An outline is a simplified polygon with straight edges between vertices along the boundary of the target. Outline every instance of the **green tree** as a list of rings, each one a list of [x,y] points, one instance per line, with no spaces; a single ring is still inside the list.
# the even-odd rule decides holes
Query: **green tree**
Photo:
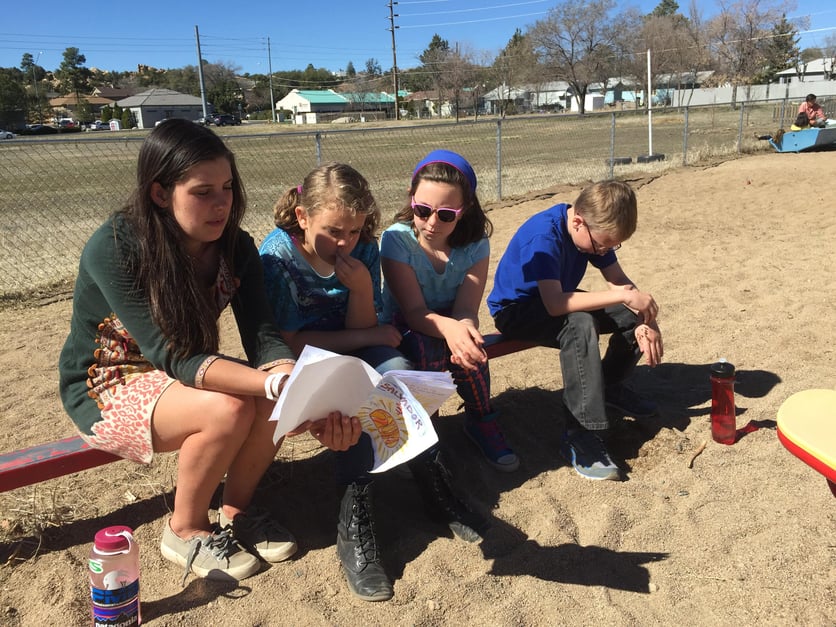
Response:
[[[198,68],[194,65],[188,65],[182,68],[165,70],[160,86],[182,93],[199,96],[200,92],[200,86]]]
[[[399,70],[399,83],[401,88],[411,92],[415,92],[429,90],[432,86],[431,77],[421,68],[411,68],[403,70]]]
[[[445,66],[445,62],[449,59],[451,52],[449,42],[441,38],[438,34],[435,33],[428,46],[419,57],[424,72],[430,79],[431,84],[437,95],[437,109],[440,115],[442,99],[443,101],[443,78]]]
[[[351,79],[355,77],[356,75],[356,71],[354,65],[352,61],[349,61],[346,67],[346,77]]]
[[[74,47],[67,47],[63,54],[63,59],[56,74],[60,82],[63,93],[67,94],[74,93],[78,103],[80,99],[81,90],[87,86],[87,82],[90,76],[90,70],[83,65],[86,63],[86,57],[80,53],[78,48]]]
[[[649,15],[659,17],[667,17],[677,15],[679,8],[679,4],[674,0],[662,0]]]
[[[25,120],[26,102],[26,94],[21,82],[22,72],[16,68],[0,68],[0,124],[3,128],[16,127]]]
[[[32,54],[27,52],[22,55],[20,67],[22,74],[21,83],[27,85],[26,89],[28,90],[28,85],[32,84],[32,97],[27,99],[31,106],[27,108],[35,113],[29,117],[34,121],[43,122],[44,96],[46,89],[39,87],[46,74],[44,69],[36,64]]]
[[[226,113],[239,113],[239,104],[243,107],[243,98],[242,91],[238,85],[234,80],[228,79],[216,82],[206,93],[207,100],[213,104],[216,111],[220,111]]]
[[[121,118],[120,118],[122,129],[130,129],[135,127],[136,123],[133,115],[130,109],[123,109],[121,113]]]
[[[532,43],[531,37],[522,33],[520,29],[516,29],[509,41],[493,62],[492,67],[494,80],[497,85],[499,100],[499,112],[503,117],[509,112],[510,100],[510,93],[512,89],[539,82],[537,78],[542,75],[542,70]]]
[[[365,63],[365,71],[368,78],[374,78],[382,76],[383,72],[380,64],[376,58],[368,58]]]
[[[775,26],[781,22],[784,14],[775,7],[766,4],[759,0],[742,0],[730,6],[721,6],[721,12],[709,22],[709,46],[715,51],[720,71],[732,85],[732,108],[736,107],[738,86],[750,85],[756,80],[756,76],[768,63],[765,52],[766,47]]]
[[[774,82],[778,72],[793,67],[797,67],[801,62],[801,52],[799,46],[800,37],[795,26],[783,14],[779,22],[774,25],[772,29],[771,37],[764,42],[763,49],[764,63],[762,68],[755,76],[755,83],[761,83]]]

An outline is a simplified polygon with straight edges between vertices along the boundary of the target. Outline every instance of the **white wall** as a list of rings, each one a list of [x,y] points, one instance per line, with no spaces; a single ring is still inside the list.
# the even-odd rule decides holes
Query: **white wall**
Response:
[[[836,97],[836,81],[807,81],[784,84],[738,86],[735,100],[738,104],[753,101],[773,100],[786,98],[793,101],[802,101],[808,93],[815,93],[819,98]],[[672,95],[671,102],[673,106],[693,106],[732,103],[733,89],[730,85],[716,88],[704,88],[679,90],[675,89],[671,90]]]

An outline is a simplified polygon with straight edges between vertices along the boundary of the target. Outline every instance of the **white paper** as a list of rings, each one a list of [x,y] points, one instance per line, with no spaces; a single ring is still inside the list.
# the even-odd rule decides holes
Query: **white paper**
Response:
[[[383,377],[364,361],[356,357],[338,354],[307,345],[302,352],[278,400],[270,418],[276,425],[273,438],[274,442],[306,421],[324,418],[332,411],[339,411],[346,415],[359,417],[363,430],[372,438],[375,459],[372,472],[381,472],[410,459],[438,441],[429,416],[436,411],[456,389],[449,372],[390,371]]]

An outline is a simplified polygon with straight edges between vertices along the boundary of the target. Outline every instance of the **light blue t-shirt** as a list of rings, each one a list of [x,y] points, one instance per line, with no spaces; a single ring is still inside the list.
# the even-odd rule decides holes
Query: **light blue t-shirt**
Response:
[[[266,291],[278,328],[285,331],[313,330],[332,331],[344,329],[349,291],[333,274],[324,277],[318,274],[308,262],[286,231],[278,227],[266,237],[259,250],[264,270],[264,279]],[[358,259],[368,268],[371,276],[376,309],[379,313],[382,308],[379,251],[376,241],[365,242],[359,241],[350,256]]]
[[[443,273],[437,273],[417,240],[410,223],[396,223],[385,230],[381,237],[380,256],[407,264],[413,268],[428,308],[434,311],[449,309],[453,306],[458,290],[470,268],[479,261],[489,256],[490,252],[489,240],[485,237],[478,241],[452,250]],[[393,314],[400,309],[391,292],[384,282],[383,291],[383,312],[381,319],[388,322],[392,321]]]

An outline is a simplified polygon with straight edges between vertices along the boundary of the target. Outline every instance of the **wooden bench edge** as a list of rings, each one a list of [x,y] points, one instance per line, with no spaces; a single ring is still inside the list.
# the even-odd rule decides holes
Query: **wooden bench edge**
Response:
[[[73,436],[42,444],[0,455],[0,492],[3,492],[99,466],[123,459],[116,455],[91,447],[80,436]]]

